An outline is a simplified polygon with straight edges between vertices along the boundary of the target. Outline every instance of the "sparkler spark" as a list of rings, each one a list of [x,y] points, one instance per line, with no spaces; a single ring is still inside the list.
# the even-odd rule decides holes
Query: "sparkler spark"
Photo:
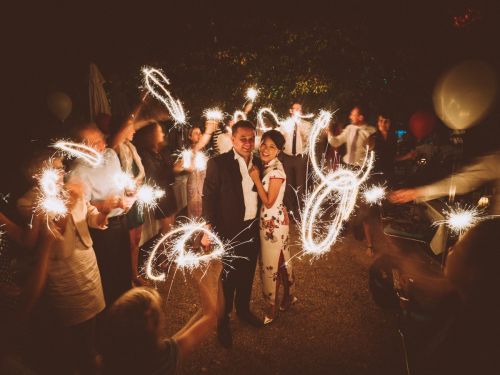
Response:
[[[355,205],[360,186],[367,178],[373,166],[374,156],[373,152],[368,154],[361,168],[357,171],[342,167],[325,175],[322,169],[318,164],[316,158],[316,146],[321,130],[328,126],[331,119],[331,113],[322,110],[314,123],[309,138],[309,152],[313,170],[320,182],[311,194],[306,199],[301,219],[301,239],[304,253],[316,256],[320,256],[329,250],[340,234],[344,223],[349,217]],[[337,205],[332,219],[328,226],[317,225],[324,211],[323,207]]]
[[[207,120],[219,121],[219,122],[223,120],[224,116],[222,112],[219,108],[211,108],[204,110],[203,115]]]
[[[155,281],[165,281],[166,277],[165,273],[154,274],[154,264],[157,260],[159,256],[158,252],[161,246],[163,247],[163,254],[166,258],[166,262],[172,262],[179,268],[183,270],[191,270],[208,264],[214,260],[221,259],[225,252],[225,248],[223,243],[216,235],[206,228],[204,222],[191,222],[177,228],[162,236],[153,248],[146,263],[145,271],[148,278]],[[209,253],[205,254],[201,254],[194,252],[192,248],[187,248],[188,241],[196,235],[195,234],[207,234],[215,248]]]
[[[435,222],[434,225],[439,225],[444,224],[453,232],[457,234],[461,235],[474,226],[478,223],[486,219],[488,217],[482,215],[482,211],[474,207],[470,206],[462,206],[458,205],[454,207],[450,207],[448,212],[445,215],[445,220],[440,220]]]
[[[247,89],[246,94],[246,99],[252,102],[254,102],[258,95],[258,91],[256,88],[252,87],[251,87]]]
[[[236,110],[233,115],[233,121],[236,122],[240,120],[247,120],[247,116],[246,115],[243,111],[239,110]]]
[[[192,168],[197,171],[202,171],[206,169],[208,157],[204,152],[200,151],[193,152],[191,149],[184,149],[180,154],[183,164],[183,168],[187,170],[188,169]]]
[[[276,124],[280,125],[282,121],[275,112],[273,112],[270,108],[266,107],[264,107],[259,110],[257,114],[257,125],[260,130],[264,132],[265,132],[272,129],[272,127],[268,127],[265,125],[264,116],[266,114],[273,119]]]
[[[66,215],[68,210],[66,205],[67,201],[65,194],[62,188],[62,183],[61,172],[53,168],[45,168],[37,179],[38,179],[38,188],[40,192],[40,196],[37,201],[35,207],[35,211],[43,212],[48,217],[57,219]]]
[[[181,125],[186,124],[186,115],[180,100],[174,99],[170,92],[166,88],[165,86],[171,83],[161,70],[150,67],[144,67],[142,71],[144,79],[144,84],[151,95],[162,102],[166,107],[173,119],[176,125]]]
[[[372,205],[379,205],[385,197],[386,196],[386,192],[385,187],[376,185],[370,187],[363,192],[364,201]]]
[[[142,184],[137,190],[136,195],[137,201],[139,206],[147,209],[148,210],[153,209],[157,204],[158,200],[162,198],[165,194],[165,191],[157,187],[146,184]]]
[[[113,180],[117,189],[125,191],[126,190],[135,190],[136,186],[133,176],[131,174],[124,172],[119,172],[113,176]]]
[[[99,166],[103,160],[103,155],[99,152],[93,148],[82,143],[77,143],[69,141],[64,141],[60,140],[51,146],[62,152],[69,157],[80,158],[84,160],[92,166],[95,167]]]

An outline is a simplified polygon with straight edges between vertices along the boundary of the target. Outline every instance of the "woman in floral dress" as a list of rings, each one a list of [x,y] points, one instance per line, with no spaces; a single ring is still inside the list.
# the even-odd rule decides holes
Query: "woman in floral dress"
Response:
[[[265,317],[265,325],[271,322],[277,317],[278,296],[279,286],[283,285],[284,292],[279,310],[283,311],[298,300],[290,294],[290,288],[293,283],[292,265],[290,261],[289,240],[289,225],[288,216],[283,201],[286,184],[286,176],[282,164],[277,157],[283,148],[285,140],[282,134],[276,130],[270,130],[262,135],[262,139],[259,151],[264,166],[262,182],[260,178],[259,170],[255,167],[249,172],[256,186],[262,205],[260,212],[260,229],[261,251],[260,258],[264,297],[270,305],[269,313]]]

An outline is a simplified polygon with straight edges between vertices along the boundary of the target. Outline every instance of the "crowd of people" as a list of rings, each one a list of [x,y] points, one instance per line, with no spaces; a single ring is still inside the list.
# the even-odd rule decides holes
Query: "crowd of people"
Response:
[[[181,158],[176,159],[165,145],[165,129],[155,116],[140,116],[140,107],[107,135],[95,122],[76,126],[71,135],[73,140],[90,146],[102,155],[102,162],[96,167],[81,159],[66,160],[46,147],[36,152],[23,169],[31,187],[19,198],[15,207],[0,212],[0,222],[3,226],[8,243],[1,252],[0,289],[2,304],[2,361],[5,368],[30,367],[41,373],[175,373],[185,358],[216,328],[219,342],[225,348],[232,348],[231,315],[234,307],[239,320],[259,329],[270,324],[299,300],[294,289],[294,275],[290,241],[290,228],[298,219],[308,187],[308,136],[312,126],[303,115],[301,102],[292,102],[289,115],[294,119],[292,128],[259,132],[250,120],[241,120],[224,125],[215,120],[207,120],[204,126],[195,125],[189,128],[185,146],[192,160],[202,151],[212,154],[205,167],[199,168]],[[167,340],[162,337],[163,324],[160,293],[148,286],[148,281],[141,272],[139,254],[141,246],[174,227],[184,209],[188,218],[201,220],[226,243],[236,244],[228,255],[223,258],[218,290],[209,290],[202,275],[191,275],[192,281],[199,290],[201,309],[177,334]],[[398,157],[396,140],[389,115],[381,112],[377,118],[377,128],[368,124],[368,116],[362,106],[355,106],[350,113],[350,124],[344,127],[334,125],[322,137],[329,143],[328,168],[336,168],[342,164],[354,169],[362,165],[366,148],[373,149],[377,156],[373,181],[382,181],[390,187],[395,186],[394,165]],[[66,193],[68,214],[54,219],[36,210],[41,195],[36,177],[47,166],[58,170]],[[55,317],[53,336],[58,338],[57,357],[40,358],[21,336],[23,323],[44,311]],[[372,223],[377,214],[372,207],[360,202],[352,225],[355,232],[366,240],[366,254],[372,256],[375,252]],[[150,213],[136,201],[135,192],[144,182],[153,183],[165,193]],[[264,297],[268,309],[263,319],[251,312],[250,299],[258,262]],[[186,207],[180,207],[173,189],[178,175],[187,176]],[[407,201],[432,190],[398,191],[392,198],[396,201]],[[124,189],[112,179],[124,172],[133,176],[134,186]],[[195,242],[201,252],[211,246],[211,238],[205,234]],[[31,337],[41,332],[24,332]]]

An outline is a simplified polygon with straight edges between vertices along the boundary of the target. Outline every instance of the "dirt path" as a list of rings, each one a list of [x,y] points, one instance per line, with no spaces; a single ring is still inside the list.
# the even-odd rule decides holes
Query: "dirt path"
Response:
[[[295,293],[300,301],[270,325],[262,329],[257,329],[241,324],[235,316],[232,321],[234,344],[232,350],[225,350],[217,342],[215,335],[197,352],[185,366],[185,374],[306,374],[404,374],[402,351],[395,318],[392,314],[377,307],[372,300],[368,288],[368,268],[372,260],[365,255],[363,243],[353,239],[352,235],[346,234],[340,243],[336,244],[330,253],[318,260],[296,259],[294,263],[296,278]],[[197,309],[197,299],[192,288],[186,285],[182,277],[177,277],[173,285],[166,305],[168,334],[172,334],[181,327]],[[261,295],[260,279],[255,277],[252,307],[257,314],[264,316],[264,305]],[[376,233],[376,247],[389,246],[381,234]],[[297,235],[292,232],[292,239]]]

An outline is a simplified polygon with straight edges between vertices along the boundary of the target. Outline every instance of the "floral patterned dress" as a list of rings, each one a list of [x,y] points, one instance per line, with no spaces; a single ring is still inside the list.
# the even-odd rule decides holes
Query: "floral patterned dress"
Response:
[[[280,276],[282,280],[286,280],[291,287],[293,280],[292,265],[290,261],[289,240],[289,229],[288,216],[283,201],[286,185],[286,175],[282,163],[275,157],[269,164],[265,165],[262,184],[267,193],[271,179],[279,179],[283,180],[278,196],[274,204],[271,208],[266,208],[263,204],[260,212],[260,223],[259,227],[260,231],[261,249],[260,263],[264,297],[266,301],[273,305],[276,303],[276,282]]]

